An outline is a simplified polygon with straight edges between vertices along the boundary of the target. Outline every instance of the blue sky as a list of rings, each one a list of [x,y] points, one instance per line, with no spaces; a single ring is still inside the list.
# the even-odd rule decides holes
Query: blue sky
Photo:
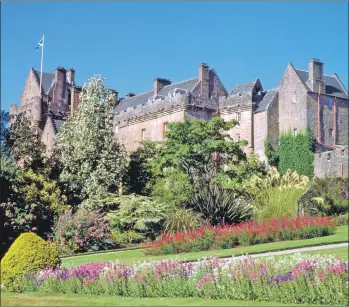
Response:
[[[30,67],[40,69],[40,52],[35,52],[35,46],[45,33],[44,71],[52,72],[59,66],[76,68],[76,83],[81,85],[95,73],[101,73],[107,80],[108,85],[118,91],[121,97],[129,92],[141,93],[152,89],[154,77],[168,78],[174,82],[196,77],[199,63],[205,62],[214,67],[229,92],[235,84],[250,82],[257,78],[261,79],[264,89],[277,87],[288,62],[292,62],[298,69],[307,69],[309,60],[315,57],[324,62],[324,70],[326,74],[337,73],[347,87],[348,81],[348,2],[210,2],[31,2],[1,2],[1,97],[2,109],[8,110],[10,104],[19,104],[20,96]]]

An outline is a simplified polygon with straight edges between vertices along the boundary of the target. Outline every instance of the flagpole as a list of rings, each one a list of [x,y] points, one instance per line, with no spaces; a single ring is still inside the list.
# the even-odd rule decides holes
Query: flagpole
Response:
[[[42,98],[42,77],[43,65],[44,49],[44,34],[42,37],[42,46],[41,50],[42,48],[41,61],[40,76],[40,98]]]

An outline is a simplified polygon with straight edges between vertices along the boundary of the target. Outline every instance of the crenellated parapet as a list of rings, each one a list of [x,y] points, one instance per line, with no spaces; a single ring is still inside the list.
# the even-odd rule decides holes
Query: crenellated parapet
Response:
[[[218,109],[219,101],[219,97],[214,97],[208,98],[186,92],[184,93],[179,92],[174,95],[170,95],[165,97],[152,97],[142,104],[137,105],[133,107],[130,107],[116,114],[114,118],[114,122],[116,126],[121,127],[129,125],[135,122],[147,120],[158,116],[172,113],[179,110],[183,110],[190,106],[194,106],[198,108],[204,108],[214,110]]]

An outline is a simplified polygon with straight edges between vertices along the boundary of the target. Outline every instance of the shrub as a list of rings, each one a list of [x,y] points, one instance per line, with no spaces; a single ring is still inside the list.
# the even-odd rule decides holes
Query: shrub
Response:
[[[246,190],[252,198],[251,203],[254,207],[254,211],[253,218],[257,220],[263,220],[269,218],[279,218],[283,216],[297,216],[297,202],[301,195],[305,191],[309,181],[309,178],[305,176],[301,176],[296,172],[291,173],[290,168],[282,177],[275,167],[271,167],[265,177],[253,176],[251,180],[246,185]]]
[[[7,291],[21,291],[24,284],[24,278],[30,274],[34,274],[47,267],[57,267],[61,262],[55,249],[53,248],[41,238],[33,233],[24,233],[19,236],[12,245],[1,261],[1,281]]]
[[[349,211],[349,205],[348,201],[349,195],[349,177],[345,178],[337,177],[327,177],[325,178],[315,178],[311,185],[311,195],[314,196],[303,203],[306,212],[310,211],[312,215],[334,215],[343,214]]]
[[[223,249],[232,248],[241,245],[246,246],[270,242],[301,239],[319,237],[329,235],[335,232],[336,221],[329,217],[297,218],[284,217],[279,219],[269,219],[262,222],[251,221],[234,225],[220,225],[216,227],[201,227],[191,231],[168,234],[164,233],[150,244],[146,245],[145,253],[152,255],[175,254],[175,253],[199,251],[214,249]]]
[[[211,225],[217,225],[223,223],[231,223],[246,220],[252,212],[252,208],[243,198],[239,197],[233,190],[223,189],[214,184],[205,184],[198,187],[195,196],[186,202],[186,206],[201,214],[202,218],[208,220]]]
[[[112,233],[112,237],[115,243],[120,246],[127,246],[131,244],[137,244],[143,242],[143,241],[145,238],[142,234],[133,230],[129,230],[127,231],[121,232],[117,230],[113,230]]]
[[[50,234],[50,241],[55,242],[58,249],[61,255],[67,255],[78,252],[86,252],[107,249],[113,247],[113,242],[111,234],[108,227],[108,223],[103,214],[82,208],[75,213],[69,210],[62,214],[55,222],[52,234]]]
[[[135,231],[147,238],[154,239],[160,232],[168,214],[171,210],[171,207],[155,201],[149,197],[132,194],[120,197],[118,210],[108,213],[108,218],[111,228],[121,233],[131,230]]]
[[[195,214],[192,210],[188,209],[177,209],[172,212],[171,212],[166,221],[164,227],[164,231],[167,233],[174,233],[179,231],[183,231],[185,232],[189,230],[192,230],[198,227],[201,221],[201,217],[199,214]]]

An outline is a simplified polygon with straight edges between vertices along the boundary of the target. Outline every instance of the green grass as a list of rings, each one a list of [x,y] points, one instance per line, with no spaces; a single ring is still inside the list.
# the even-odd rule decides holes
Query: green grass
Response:
[[[185,261],[194,261],[202,257],[209,257],[213,256],[220,257],[226,257],[237,256],[248,253],[248,254],[252,254],[289,249],[307,247],[321,245],[344,242],[348,242],[348,225],[337,227],[336,234],[329,236],[303,240],[285,241],[261,244],[245,247],[197,252],[186,253],[170,255],[154,256],[147,256],[140,250],[133,250],[116,252],[90,255],[85,255],[62,259],[63,265],[67,267],[93,262],[113,261],[118,260],[129,265],[136,261],[150,261],[166,259],[170,258]]]
[[[219,300],[195,298],[136,298],[112,296],[83,295],[71,294],[44,295],[36,293],[28,293],[24,294],[12,293],[2,293],[1,298],[1,306],[308,306],[298,304],[294,305],[271,302],[241,301]]]

